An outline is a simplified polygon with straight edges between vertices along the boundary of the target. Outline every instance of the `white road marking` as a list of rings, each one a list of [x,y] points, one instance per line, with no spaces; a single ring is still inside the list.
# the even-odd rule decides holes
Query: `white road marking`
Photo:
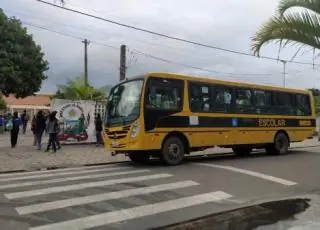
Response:
[[[85,189],[87,188],[100,187],[116,184],[125,183],[135,182],[148,180],[164,178],[173,176],[170,174],[153,174],[155,175],[142,176],[117,179],[99,181],[95,182],[90,182],[70,185],[64,186],[49,187],[49,188],[18,192],[8,193],[4,195],[8,199],[15,199],[34,196],[43,195],[62,192]]]
[[[199,185],[197,182],[191,181],[182,181],[178,182],[156,185],[147,187],[137,188],[120,191],[106,193],[88,196],[74,198],[54,201],[52,202],[38,203],[38,204],[19,207],[16,208],[16,210],[20,215],[24,215],[32,213],[36,213],[46,211],[74,206],[87,204],[91,203],[116,199],[133,196],[146,194],[176,189],[189,187]]]
[[[209,167],[223,169],[227,170],[244,174],[256,177],[270,181],[284,185],[289,186],[297,185],[297,183],[292,181],[276,177],[268,175],[253,171],[242,169],[230,166],[218,165],[214,164],[196,163],[195,164],[195,165]]]
[[[130,174],[139,173],[150,172],[150,170],[129,170],[131,171],[126,171],[114,172],[108,173],[87,175],[74,177],[70,177],[54,179],[40,181],[22,182],[14,184],[12,184],[0,185],[0,189],[4,189],[20,187],[31,186],[47,184],[63,182],[68,181],[73,181],[87,179],[91,179],[104,177],[117,176]]]
[[[113,167],[113,165],[99,165],[95,166],[88,166],[74,167],[57,169],[47,170],[41,170],[29,172],[25,172],[7,173],[2,173],[0,176],[0,178],[6,178],[13,177],[30,175],[34,175],[41,174],[41,175],[49,173],[58,172],[73,171],[87,169],[97,169],[99,168],[104,169],[109,167]]]
[[[9,178],[2,178],[1,177],[0,182],[14,181],[19,180],[33,179],[38,178],[45,178],[57,176],[63,176],[67,175],[78,174],[98,172],[105,172],[118,170],[123,169],[128,169],[133,167],[113,167],[111,168],[104,168],[79,170],[74,170],[66,172],[65,171],[59,172],[53,170],[49,172],[51,173],[33,175],[17,177]]]
[[[217,192],[214,192],[191,196],[183,198],[151,204],[115,211],[104,213],[76,219],[45,225],[30,228],[30,230],[77,230],[91,228],[106,225],[113,223],[134,219],[157,214],[169,211],[190,207],[197,205],[204,204],[210,202],[214,202],[233,197],[232,195],[219,191]]]

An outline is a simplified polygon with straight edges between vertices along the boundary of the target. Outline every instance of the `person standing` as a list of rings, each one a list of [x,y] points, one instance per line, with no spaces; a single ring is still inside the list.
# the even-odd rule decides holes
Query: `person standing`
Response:
[[[11,147],[14,148],[15,148],[17,143],[19,131],[19,128],[21,124],[22,123],[20,118],[18,117],[18,113],[16,112],[14,112],[12,119],[12,128],[10,132],[11,132]]]
[[[61,149],[61,145],[58,138],[58,133],[59,135],[60,129],[59,121],[56,117],[57,113],[57,111],[53,111],[53,117],[54,115],[57,121],[58,126],[57,127],[57,134],[55,140],[56,145],[58,150]]]
[[[58,130],[58,121],[54,113],[51,113],[47,122],[46,129],[46,131],[49,135],[49,139],[46,151],[47,152],[49,151],[51,146],[52,146],[54,152],[56,152],[56,141]]]
[[[23,134],[27,133],[26,132],[27,125],[28,121],[28,116],[26,110],[24,110],[23,114],[21,116],[21,120],[23,128]]]
[[[102,137],[102,133],[101,135],[103,129],[102,125],[102,121],[100,113],[99,115],[98,113],[95,121],[96,138],[97,142],[96,145],[97,147],[101,145],[103,145]]]
[[[45,129],[46,127],[46,118],[44,116],[43,111],[39,110],[37,114],[35,124],[35,132],[36,140],[37,150],[41,150],[42,141],[42,137]]]
[[[31,130],[33,134],[34,138],[33,139],[33,146],[36,146],[37,141],[36,138],[36,118],[34,115],[33,118],[31,122]]]
[[[0,134],[4,132],[5,130],[5,122],[4,118],[2,114],[0,114]]]

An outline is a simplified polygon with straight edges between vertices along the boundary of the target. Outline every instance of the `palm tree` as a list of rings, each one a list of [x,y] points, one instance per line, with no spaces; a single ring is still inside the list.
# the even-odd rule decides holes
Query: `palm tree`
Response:
[[[320,49],[320,0],[280,0],[276,15],[263,24],[261,28],[257,32],[252,39],[252,50],[255,55],[259,56],[262,46],[270,42],[276,42],[280,44],[280,49],[288,45],[296,45],[299,47],[297,51],[298,53],[302,47],[307,46],[312,47],[313,51],[316,49]],[[302,8],[300,12],[290,12],[288,11],[294,7]]]
[[[58,85],[58,90],[53,98],[67,99],[74,100],[86,100],[103,101],[107,98],[104,92],[91,86],[86,86],[82,78],[77,78],[74,80],[69,80],[67,84],[65,85]]]

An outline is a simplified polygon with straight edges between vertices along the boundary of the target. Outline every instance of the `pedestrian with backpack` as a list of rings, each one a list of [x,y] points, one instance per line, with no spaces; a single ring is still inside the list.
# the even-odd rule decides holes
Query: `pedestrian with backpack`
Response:
[[[57,135],[59,130],[59,126],[58,121],[55,115],[57,114],[53,112],[53,113],[50,114],[46,125],[46,133],[49,134],[49,139],[46,151],[47,152],[49,151],[51,146],[52,146],[54,153],[55,153],[57,149],[56,150],[56,145]]]
[[[18,116],[18,113],[16,112],[14,112],[12,119],[8,121],[7,126],[8,129],[12,128],[11,129],[10,133],[11,135],[11,147],[14,148],[15,148],[17,143],[18,137],[20,126],[22,124],[21,120]]]

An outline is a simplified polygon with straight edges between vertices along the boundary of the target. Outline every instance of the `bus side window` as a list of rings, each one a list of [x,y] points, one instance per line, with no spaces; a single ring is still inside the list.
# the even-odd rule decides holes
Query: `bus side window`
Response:
[[[254,90],[253,92],[255,107],[256,107],[255,112],[257,114],[273,114],[272,105],[272,93],[268,91],[260,90]]]
[[[297,94],[296,97],[296,104],[295,115],[300,116],[306,116],[311,115],[311,111],[310,102],[309,96],[300,94]]]
[[[166,85],[154,84],[149,87],[147,92],[147,96],[146,107],[149,108],[153,109],[170,110],[180,110],[182,107],[182,103],[181,90],[177,87],[170,85],[171,84]]]
[[[214,87],[213,85],[214,90],[214,94],[213,101],[214,101],[213,110],[215,112],[229,112],[230,108],[232,104],[232,93],[231,89],[227,88],[227,87],[215,85]]]
[[[236,95],[236,112],[239,113],[251,113],[253,112],[252,95],[251,90],[247,89],[235,89]]]
[[[190,83],[189,86],[189,96],[190,110],[193,112],[210,112],[212,108],[211,91],[210,86]]]
[[[280,92],[276,92],[274,93],[275,105],[275,110],[276,114],[283,115],[294,115],[293,111],[292,110],[293,105],[293,101],[290,93]]]

